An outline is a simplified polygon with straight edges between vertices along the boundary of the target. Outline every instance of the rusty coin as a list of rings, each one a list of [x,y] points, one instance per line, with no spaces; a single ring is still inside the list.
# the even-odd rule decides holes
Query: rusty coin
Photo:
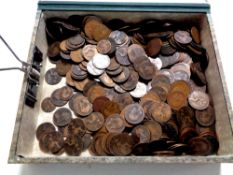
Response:
[[[68,155],[73,156],[79,156],[81,153],[83,149],[83,142],[81,137],[73,136],[74,135],[67,137],[66,141],[65,139],[65,143],[64,145],[65,151]]]
[[[86,129],[84,123],[81,119],[77,118],[74,119],[72,119],[70,123],[65,127],[64,132],[64,136],[67,137],[71,135],[83,137],[86,132]]]
[[[52,102],[50,97],[48,97],[44,99],[41,104],[41,109],[45,112],[52,112],[56,107]]]
[[[84,123],[86,127],[89,131],[96,131],[98,130],[103,126],[104,122],[104,118],[102,114],[98,112],[94,112],[92,113],[88,116],[84,118]]]
[[[53,122],[56,126],[61,127],[65,126],[70,123],[71,119],[72,121],[72,116],[71,111],[67,108],[61,108],[57,110],[56,110],[53,116]]]
[[[111,52],[112,48],[112,44],[108,39],[104,39],[102,40],[101,40],[98,42],[96,47],[98,52],[101,54],[109,54]]]
[[[58,73],[55,68],[52,68],[48,70],[45,74],[45,80],[48,84],[53,85],[58,84],[61,80],[62,78]]]
[[[61,99],[61,89],[60,88],[55,90],[54,90],[51,95],[51,101],[55,106],[59,107],[63,106],[68,102],[66,101]]]
[[[109,116],[108,116],[105,122],[105,126],[107,130],[111,133],[119,133],[123,132],[123,131],[125,128],[124,122],[122,118],[119,114],[113,114]]]
[[[56,131],[55,130],[55,128],[53,124],[46,122],[41,124],[37,127],[36,132],[36,137],[38,140],[42,139],[43,136],[48,133]]]
[[[93,106],[92,105],[87,98],[81,95],[79,97],[78,95],[75,99],[75,102],[73,106],[74,111],[75,113],[80,115],[81,116],[86,116],[90,114],[93,110]]]

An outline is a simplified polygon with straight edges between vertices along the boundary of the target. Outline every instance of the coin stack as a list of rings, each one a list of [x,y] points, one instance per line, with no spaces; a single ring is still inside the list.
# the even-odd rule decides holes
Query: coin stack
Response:
[[[203,156],[218,153],[218,141],[215,131],[215,123],[214,108],[206,87],[207,83],[204,72],[208,65],[208,58],[206,50],[202,46],[198,29],[193,27],[185,29],[183,24],[181,29],[176,24],[153,20],[146,20],[133,25],[126,23],[120,19],[113,19],[106,23],[99,17],[90,15],[88,16],[70,16],[67,21],[58,22],[62,26],[54,26],[52,31],[50,25],[46,27],[49,42],[48,57],[55,67],[48,70],[45,74],[46,83],[57,88],[48,97],[44,98],[41,103],[42,110],[47,113],[51,113],[53,123],[41,123],[38,127],[36,133],[41,151],[58,155],[64,154],[76,156],[87,150],[93,155],[107,156],[147,155],[168,156],[189,154]],[[66,86],[58,87],[62,78],[66,78]],[[75,23],[70,19],[77,19],[80,21]],[[59,35],[55,35],[54,31],[60,31]]]

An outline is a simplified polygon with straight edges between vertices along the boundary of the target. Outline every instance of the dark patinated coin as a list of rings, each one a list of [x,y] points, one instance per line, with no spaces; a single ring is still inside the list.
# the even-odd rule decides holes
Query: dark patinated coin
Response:
[[[45,112],[52,112],[56,107],[52,102],[50,97],[48,97],[44,99],[43,100],[41,104],[41,109]]]
[[[43,123],[38,126],[36,132],[36,137],[39,141],[45,134],[47,134],[51,132],[55,131],[55,128],[53,124],[46,122],[47,123]]]
[[[82,96],[78,96],[77,98],[76,96],[75,102],[73,108],[75,113],[80,115],[81,116],[86,116],[90,114],[93,110],[92,104],[89,101],[86,97]]]
[[[114,77],[112,77],[112,80],[117,83],[125,83],[123,82],[127,81],[128,77],[129,79],[130,73],[130,69],[129,71],[128,67],[123,67],[123,71],[118,75]]]
[[[89,148],[89,147],[93,142],[93,136],[90,134],[86,133],[82,138],[83,145],[83,149],[84,151]]]
[[[121,111],[119,106],[118,103],[111,101],[107,101],[104,105],[100,112],[107,118],[109,116],[113,114],[117,114],[115,113],[119,114]]]
[[[94,112],[92,113],[88,116],[84,118],[84,123],[86,128],[90,131],[96,131],[98,130],[103,126],[104,122],[104,117],[101,113],[97,112]]]
[[[120,87],[127,91],[134,90],[132,89],[136,88],[136,86],[138,82],[139,77],[137,72],[136,72],[132,69],[130,69],[130,74],[128,79],[127,80],[127,81],[120,85]]]
[[[161,48],[163,43],[162,43],[161,39],[157,38],[153,38],[155,39],[150,40],[147,45],[146,48],[146,52],[148,56],[153,57],[157,56],[160,51]]]
[[[145,116],[144,110],[143,109],[139,104],[135,103],[136,104],[131,104],[127,106],[126,106],[125,110],[125,114],[124,116],[128,123],[129,122],[131,124],[138,124],[142,122]]]
[[[64,149],[65,147],[65,151],[68,155],[73,156],[78,156],[80,155],[82,151],[84,146],[83,143],[82,138],[78,136],[79,137],[75,136],[70,136],[65,140]]]
[[[209,141],[204,138],[200,137],[195,137],[191,139],[188,143],[189,149],[189,153],[193,155],[206,156],[210,154],[211,152],[211,145]]]
[[[70,123],[70,122],[72,119],[72,115],[70,110],[66,108],[61,108],[57,110],[56,110],[53,116],[53,122],[56,126],[61,127],[65,126]]]
[[[144,50],[140,45],[136,44],[133,44],[128,47],[128,53],[129,59],[133,64],[137,59],[138,57],[145,56],[146,54]]]
[[[48,49],[47,53],[48,57],[53,58],[59,55],[60,51],[60,47],[59,49],[60,45],[59,47],[60,43],[61,42],[55,42],[49,46]]]
[[[86,129],[84,123],[81,119],[77,118],[73,119],[72,119],[70,123],[65,127],[64,132],[64,136],[68,137],[69,135],[80,136],[80,137],[84,136],[85,132],[86,134]]]
[[[129,60],[128,53],[128,46],[123,46],[118,48],[117,47],[115,54],[116,59],[118,63],[124,66],[127,66],[131,64]]]
[[[45,75],[45,80],[48,84],[53,85],[57,84],[61,81],[62,77],[58,74],[55,68],[52,68],[48,70]]]
[[[210,105],[207,109],[203,110],[196,110],[195,114],[196,120],[198,123],[199,124],[202,126],[208,127],[209,126],[213,125],[215,121],[214,112],[213,108]]]
[[[99,96],[101,97],[97,97],[93,102],[93,110],[96,112],[100,112],[103,107],[104,106],[106,102],[110,101],[107,97],[103,96]]]
[[[60,91],[60,96],[61,100],[67,101],[72,97],[73,93],[73,89],[67,86],[65,86],[61,88]]]
[[[56,69],[57,73],[61,76],[65,76],[66,74],[70,69],[71,68],[71,64],[68,62],[64,60],[59,60],[56,64]]]
[[[68,102],[61,99],[61,89],[56,89],[56,91],[55,89],[51,95],[51,101],[55,106],[59,107],[63,106]]]
[[[198,44],[200,44],[201,40],[200,38],[200,34],[198,30],[194,25],[191,29],[191,35],[194,41]]]

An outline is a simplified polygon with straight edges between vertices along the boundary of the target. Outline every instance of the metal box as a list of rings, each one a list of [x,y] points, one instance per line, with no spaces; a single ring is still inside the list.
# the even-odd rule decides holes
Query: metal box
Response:
[[[45,1],[39,1],[37,15],[28,58],[28,63],[32,63],[33,51],[34,46],[37,46],[43,55],[42,67],[40,75],[39,85],[37,88],[37,101],[33,109],[24,104],[28,83],[26,75],[23,81],[19,105],[9,157],[9,163],[99,163],[176,163],[227,162],[233,162],[233,136],[232,132],[233,120],[233,116],[223,71],[221,60],[219,55],[215,36],[210,14],[210,6],[206,3],[194,3],[190,4],[178,3],[137,3],[131,2],[127,3],[103,2],[79,2]],[[46,155],[40,152],[38,147],[38,143],[35,137],[35,132],[37,124],[46,117],[41,114],[40,103],[43,98],[53,90],[46,84],[44,78],[45,71],[50,65],[46,56],[47,49],[47,45],[45,33],[45,18],[57,16],[65,18],[73,14],[95,14],[100,16],[105,19],[110,19],[115,17],[124,19],[126,21],[135,22],[146,18],[163,19],[187,23],[191,23],[197,25],[200,29],[200,33],[202,40],[202,44],[207,50],[209,57],[209,65],[205,73],[208,83],[209,92],[212,96],[215,110],[216,120],[216,131],[219,138],[220,146],[217,155],[205,156],[174,156],[170,157],[148,156],[131,156],[123,157],[103,156],[103,157],[83,155],[77,157],[67,156],[62,156]]]

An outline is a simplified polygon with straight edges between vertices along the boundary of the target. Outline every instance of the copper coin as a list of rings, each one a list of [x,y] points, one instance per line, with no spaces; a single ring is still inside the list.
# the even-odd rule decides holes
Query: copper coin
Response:
[[[140,77],[145,80],[152,80],[152,79],[155,74],[156,70],[153,64],[148,60],[149,61],[145,61],[140,64],[138,71]]]
[[[62,78],[58,73],[55,68],[52,68],[48,70],[45,75],[45,80],[48,84],[53,85],[58,84],[60,82]]]
[[[55,130],[55,128],[53,124],[46,122],[41,124],[37,127],[36,132],[36,137],[38,140],[42,139],[42,137],[46,134],[51,133],[49,132],[54,132]]]
[[[156,93],[159,97],[161,101],[165,102],[167,98],[168,93],[166,89],[162,86],[159,86],[157,85],[153,87],[150,91],[152,91]]]
[[[175,151],[169,150],[162,150],[160,151],[155,151],[154,150],[153,155],[160,156],[174,156],[175,155]]]
[[[126,105],[125,118],[127,121],[128,122],[131,124],[138,124],[142,122],[145,116],[144,110],[143,109],[139,104],[135,103],[136,104],[131,104],[127,106]]]
[[[172,110],[171,112],[171,107],[167,104],[163,102],[154,102],[151,110],[151,113],[154,120],[161,123],[166,122],[171,118]]]
[[[111,30],[105,25],[101,23],[99,23],[96,27],[93,33],[93,36],[94,40],[99,41],[103,39],[107,39],[109,36],[111,32]]]
[[[130,104],[133,104],[134,102],[134,101],[130,94],[128,93],[124,93],[122,94],[118,94],[113,97],[112,101],[113,101],[119,104],[120,110],[121,110],[126,106]]]
[[[108,39],[104,39],[102,40],[101,40],[98,42],[96,47],[98,52],[101,54],[109,54],[111,52],[112,48],[112,44]]]
[[[138,82],[138,78],[139,79],[138,73],[131,69],[130,70],[130,74],[128,79],[127,80],[127,81],[120,85],[124,90],[129,91],[134,89],[134,87],[135,89]]]
[[[64,131],[64,135],[65,137],[69,137],[71,135],[83,137],[86,132],[86,129],[84,123],[81,119],[77,118],[73,119],[72,119],[70,123],[65,127]]]
[[[62,40],[64,41],[60,42],[60,46],[59,44],[60,50],[64,53],[68,53],[69,52],[66,46],[66,40]]]
[[[105,86],[110,87],[114,87],[115,85],[114,81],[110,78],[106,72],[103,73],[103,74],[99,76],[99,79]]]
[[[89,78],[85,78],[84,80],[75,81],[74,84],[75,88],[80,91],[83,91],[85,86],[89,81],[90,83],[90,79]]]
[[[146,121],[144,124],[144,126],[148,128],[150,132],[150,141],[160,140],[159,139],[161,138],[162,134],[162,130],[161,126],[158,122],[154,121]]]
[[[47,53],[48,57],[53,57],[51,58],[58,56],[60,52],[60,47],[59,49],[60,45],[60,42],[55,42],[53,43],[49,46],[48,47]]]
[[[48,97],[44,99],[43,100],[41,104],[41,109],[45,112],[52,112],[56,107],[52,102],[50,97]]]
[[[117,47],[115,54],[116,59],[118,63],[124,66],[127,66],[131,64],[129,60],[128,53],[128,46],[123,46],[118,48]]]
[[[177,111],[177,117],[176,115],[177,121],[180,126],[184,124],[187,126],[192,127],[194,126],[194,113],[192,109],[188,106],[185,106],[181,108]],[[186,120],[185,117],[186,118],[188,118],[187,122]]]
[[[73,93],[73,89],[67,86],[63,86],[65,87],[60,88],[60,99],[66,101],[67,101],[72,97]]]
[[[107,101],[104,105],[102,109],[101,108],[101,113],[106,117],[107,117],[113,114],[118,113],[119,115],[120,111],[120,108],[118,104],[119,103],[116,103],[112,101]]]
[[[86,97],[82,96],[77,96],[75,100],[75,103],[73,107],[74,108],[74,112],[80,115],[81,116],[86,116],[90,114],[91,114],[92,110],[93,112],[93,107],[92,105]]]
[[[72,115],[69,109],[65,108],[61,108],[57,110],[56,110],[53,116],[53,123],[57,126],[59,127],[60,125],[60,127],[68,125],[72,119]]]
[[[98,53],[95,45],[85,45],[82,49],[82,54],[85,59],[89,61],[90,60],[95,56],[93,55],[96,55]]]
[[[110,101],[109,98],[108,98],[104,96],[100,96],[96,98],[93,102],[93,110],[96,112],[100,112],[103,107],[104,106],[106,102]]]
[[[57,73],[61,76],[65,76],[67,72],[71,69],[71,64],[65,61],[61,60],[59,60],[56,64],[56,69]]]
[[[209,141],[203,138],[199,137],[195,137],[193,138],[188,142],[190,154],[194,155],[205,156],[209,155],[211,151],[211,145]]]
[[[103,126],[104,122],[104,118],[102,114],[98,112],[94,112],[92,113],[88,116],[84,118],[84,123],[86,127],[89,131],[96,131],[98,130]]]
[[[111,58],[110,63],[110,64],[106,69],[110,71],[112,71],[117,70],[120,66],[116,61],[116,59],[115,58]]]
[[[209,96],[205,93],[201,91],[194,91],[189,95],[188,99],[189,103],[193,108],[198,110],[202,110],[206,109],[209,105]]]
[[[71,71],[68,71],[66,74],[66,81],[67,85],[72,86],[74,86],[74,82],[75,82],[71,76]]]
[[[174,35],[175,40],[179,43],[184,44],[189,44],[192,40],[192,39],[189,33],[185,31],[177,31]]]
[[[54,90],[51,95],[51,101],[55,106],[59,107],[63,106],[68,102],[66,101],[61,99],[61,89],[60,88],[55,90]]]
[[[91,80],[84,86],[83,91],[83,95],[87,97],[88,95],[89,90],[94,86],[97,85],[97,82],[93,80]]]
[[[203,110],[196,110],[195,115],[196,119],[199,125],[207,127],[213,125],[215,121],[214,112],[213,108],[210,105],[207,109]]]
[[[74,104],[76,103],[76,99],[78,96],[82,96],[82,94],[78,92],[78,93],[73,94],[73,95],[69,100],[69,101],[68,105],[71,110],[74,110]]]
[[[146,92],[148,93],[146,94],[142,97],[140,99],[140,103],[143,107],[143,105],[146,101],[150,101],[155,102],[153,101],[158,102],[162,101],[161,100],[157,93],[156,93],[152,91],[148,91],[150,92]]]
[[[70,56],[73,62],[74,61],[75,63],[79,63],[83,61],[84,59],[82,55],[82,50],[80,49],[72,51],[71,50]]]
[[[190,85],[185,81],[183,80],[178,80],[171,84],[170,92],[173,92],[175,91],[182,92],[187,98],[190,93],[191,91]]]
[[[201,40],[200,38],[200,34],[198,30],[194,25],[191,29],[191,35],[195,43],[196,42],[198,44],[200,44]]]
[[[138,57],[145,56],[146,54],[144,50],[140,45],[136,44],[133,44],[128,47],[128,53],[129,59],[133,64],[137,59]]]
[[[150,130],[146,127],[143,125],[137,125],[139,126],[135,126],[132,131],[132,134],[139,138],[139,143],[149,143],[150,141]]]
[[[127,67],[123,67],[123,71],[118,75],[114,77],[112,77],[112,80],[117,83],[124,83],[126,80],[127,82],[127,80],[129,77],[130,76],[130,72],[128,68]]]
[[[60,151],[63,147],[64,146],[64,142],[62,133],[55,131],[53,132],[52,132],[45,136],[45,141],[46,141],[50,142],[48,143],[48,147],[51,153],[55,154]]]
[[[152,80],[151,82],[151,86],[153,87],[160,83],[168,84],[169,85],[170,84],[170,80],[166,75],[160,74],[159,75],[155,75]]]
[[[119,66],[116,70],[111,70],[113,71],[107,70],[106,69],[106,73],[111,76],[116,76],[120,74],[123,70],[123,66]]]
[[[190,139],[197,137],[198,135],[197,131],[193,128],[185,127],[187,128],[185,128],[181,130],[180,131],[180,138],[179,138],[181,142],[186,143],[188,143]]]
[[[80,65],[75,65],[73,64],[71,68],[71,75],[73,79],[78,80],[82,80],[86,78],[87,76],[87,72],[82,70],[79,66]]]
[[[118,114],[113,114],[109,116],[108,116],[105,122],[105,126],[107,130],[111,133],[119,133],[123,132],[123,131],[125,128],[124,122],[120,115]]]
[[[81,153],[83,149],[83,142],[81,138],[81,137],[74,136],[70,136],[65,140],[64,149],[65,147],[65,151],[68,155],[73,156],[79,156]]]
[[[105,89],[101,86],[97,84],[97,85],[92,86],[88,91],[87,96],[90,102],[93,103],[93,102],[97,97],[101,96],[105,96]]]
[[[160,51],[162,46],[162,42],[159,38],[155,38],[151,40],[150,40],[147,45],[146,47],[146,51],[147,55],[151,57],[155,57]]]
[[[179,110],[181,107],[186,106],[187,106],[187,98],[183,93],[178,91],[173,91],[175,92],[170,92],[167,97],[167,102],[173,110]]]

